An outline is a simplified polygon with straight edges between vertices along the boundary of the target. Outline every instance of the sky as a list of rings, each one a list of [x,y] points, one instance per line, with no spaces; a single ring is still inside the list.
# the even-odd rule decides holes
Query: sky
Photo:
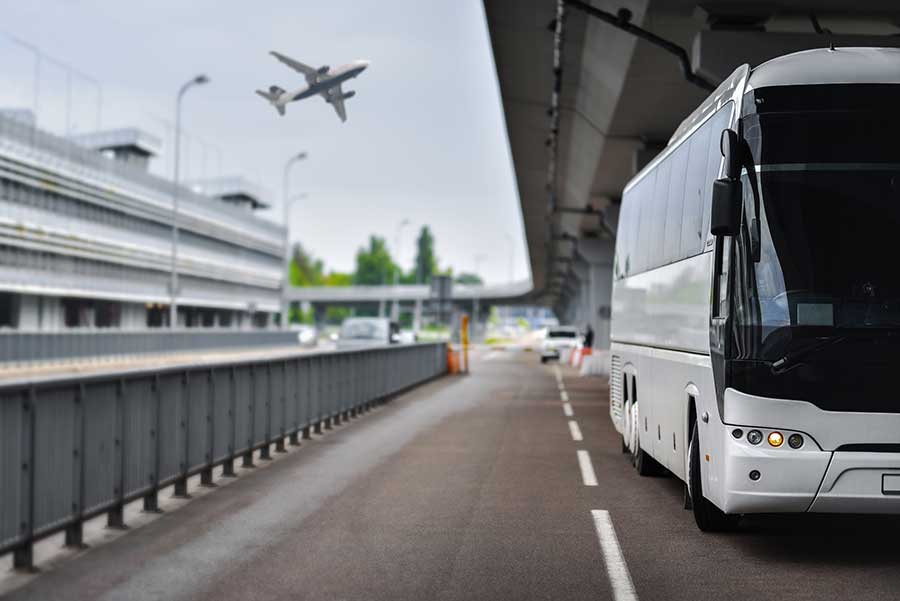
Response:
[[[293,167],[289,196],[307,195],[295,202],[290,221],[291,235],[333,270],[351,271],[357,249],[373,234],[384,236],[396,257],[407,269],[413,264],[415,237],[424,223],[433,228],[440,267],[479,273],[491,284],[530,278],[520,209],[491,49],[481,0],[356,0],[247,2],[215,0],[125,2],[114,0],[0,0],[0,58],[0,107],[38,108],[38,125],[60,134],[127,126],[138,126],[161,138],[164,147],[152,170],[171,178],[175,95],[181,84],[202,72],[210,77],[210,84],[190,90],[183,104],[183,179],[240,174],[268,189],[273,208],[265,217],[281,222],[282,171],[288,158],[304,150],[309,158]],[[274,84],[289,90],[303,85],[302,77],[266,54],[272,49],[314,66],[336,66],[361,58],[372,61],[369,69],[343,87],[358,94],[346,102],[348,122],[342,123],[321,97],[290,104],[283,118],[252,91]],[[33,45],[45,57],[35,78],[35,53],[19,42]]]

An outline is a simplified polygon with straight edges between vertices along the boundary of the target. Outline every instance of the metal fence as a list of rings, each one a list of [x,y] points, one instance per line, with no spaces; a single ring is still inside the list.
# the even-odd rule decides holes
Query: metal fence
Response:
[[[153,330],[85,331],[69,331],[56,333],[12,331],[0,332],[0,368],[5,364],[17,364],[48,361],[78,360],[93,357],[103,357],[152,353],[169,353],[182,351],[215,350],[255,347],[298,345],[298,332],[273,330],[255,331],[175,330],[157,329]]]
[[[313,354],[287,354],[262,361],[231,361],[192,367],[179,367],[40,379],[25,383],[0,385],[0,553],[14,551],[14,566],[28,569],[32,564],[32,546],[37,539],[65,530],[66,545],[81,545],[83,520],[107,513],[109,526],[123,526],[123,505],[142,498],[146,510],[156,510],[158,490],[174,484],[176,495],[187,493],[187,478],[199,473],[202,483],[212,483],[214,466],[222,466],[224,476],[233,476],[235,458],[251,466],[257,449],[267,459],[273,444],[281,451],[287,439],[291,444],[370,408],[372,404],[446,372],[446,344],[409,345]]]

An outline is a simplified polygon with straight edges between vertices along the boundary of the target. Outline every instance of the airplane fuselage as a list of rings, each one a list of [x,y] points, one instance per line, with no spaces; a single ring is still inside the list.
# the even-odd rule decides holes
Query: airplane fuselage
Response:
[[[283,93],[277,102],[282,104],[303,99],[317,95],[327,95],[331,89],[335,88],[344,82],[357,76],[367,68],[369,62],[359,60],[339,67],[331,68],[323,74],[317,75],[317,81],[292,91]]]

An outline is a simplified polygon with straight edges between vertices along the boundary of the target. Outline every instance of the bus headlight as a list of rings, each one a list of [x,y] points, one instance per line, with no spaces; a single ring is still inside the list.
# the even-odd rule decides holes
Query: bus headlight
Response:
[[[780,432],[774,431],[768,435],[768,443],[773,447],[779,447],[783,445],[784,441],[784,436]]]
[[[747,440],[750,444],[757,445],[762,441],[763,437],[762,433],[758,430],[752,430],[747,433]]]
[[[798,449],[803,446],[804,442],[803,437],[799,434],[796,433],[789,436],[788,441],[789,446],[794,449]]]

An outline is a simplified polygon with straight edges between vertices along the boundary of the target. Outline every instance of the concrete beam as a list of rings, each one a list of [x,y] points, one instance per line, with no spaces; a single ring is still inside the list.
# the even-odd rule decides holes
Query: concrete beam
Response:
[[[708,30],[697,33],[693,40],[692,57],[692,66],[696,72],[714,81],[724,80],[739,66],[746,63],[753,67],[779,56],[803,50],[826,47],[833,42],[836,47],[867,46],[900,47],[900,39],[896,36],[872,35],[830,35],[810,33],[793,33],[719,30]]]

